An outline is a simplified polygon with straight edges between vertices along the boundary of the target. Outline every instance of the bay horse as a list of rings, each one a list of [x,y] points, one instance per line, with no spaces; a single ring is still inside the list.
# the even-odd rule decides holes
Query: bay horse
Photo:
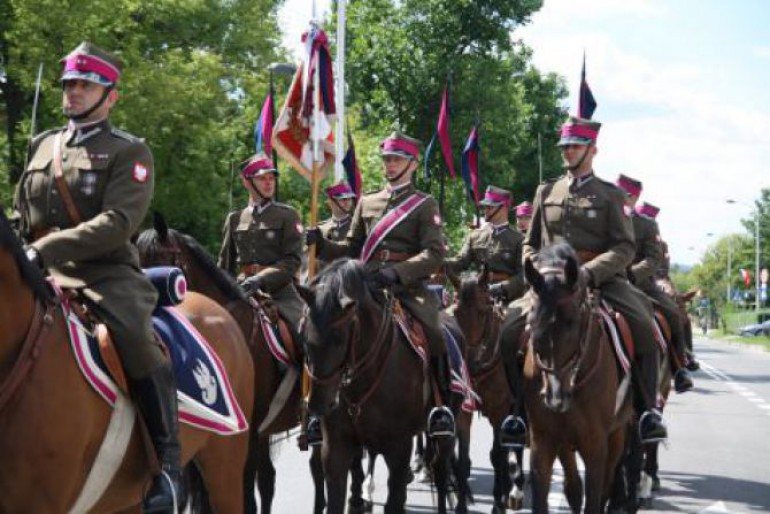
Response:
[[[479,274],[474,273],[456,281],[457,301],[453,314],[464,334],[467,347],[467,361],[474,388],[481,398],[481,412],[489,421],[493,430],[493,446],[489,453],[494,475],[492,514],[502,514],[509,508],[516,510],[523,509],[525,476],[523,466],[523,449],[514,450],[516,465],[512,480],[509,463],[509,450],[500,445],[500,430],[503,419],[509,414],[519,391],[511,391],[503,362],[500,343],[502,321],[505,317],[505,306],[493,301],[488,291],[489,285],[487,272],[483,269]],[[560,450],[558,456],[571,487],[569,492],[574,502],[581,494],[582,486],[573,451]]]
[[[153,217],[153,229],[144,230],[136,240],[142,263],[146,266],[169,265],[177,266],[185,272],[189,289],[203,293],[227,308],[236,320],[246,338],[256,372],[254,410],[251,422],[252,431],[250,449],[244,476],[245,513],[257,513],[258,508],[253,489],[256,480],[262,512],[267,514],[271,512],[275,489],[276,473],[271,454],[271,436],[298,426],[300,416],[300,387],[294,387],[286,400],[286,406],[262,432],[258,430],[268,415],[270,406],[282,383],[282,366],[271,353],[260,326],[258,307],[249,299],[231,276],[217,266],[210,254],[191,236],[169,227],[163,216],[156,212]],[[319,447],[313,447],[311,453],[310,462],[311,474],[315,485],[314,514],[323,514],[326,503]],[[350,509],[364,511],[366,503],[362,496],[364,473],[359,459],[351,471],[352,476]]]
[[[578,279],[578,258],[569,244],[559,243],[541,249],[537,258],[537,268],[529,258],[525,262],[525,274],[533,295],[533,304],[528,316],[530,329],[523,376],[524,397],[530,423],[533,512],[548,512],[547,500],[554,459],[560,449],[575,448],[585,464],[585,513],[599,513],[606,506],[616,468],[624,450],[626,428],[632,417],[631,396],[627,390],[616,408],[616,399],[621,380],[608,338],[595,311],[596,298]],[[579,508],[570,503],[573,510],[578,512]]]
[[[73,355],[62,309],[40,271],[29,262],[4,213],[0,210],[0,389],[0,498],[0,512],[68,513],[79,497],[111,421],[112,409],[87,383]],[[223,437],[181,424],[182,463],[193,463],[199,468],[211,507],[217,512],[237,514],[243,512],[242,475],[248,443],[247,433]],[[203,296],[191,292],[178,307],[212,346],[226,368],[235,395],[245,415],[249,416],[253,400],[253,371],[244,339],[237,325],[227,311]],[[134,425],[126,452],[113,479],[90,511],[104,513],[138,511],[144,488],[151,476],[152,467],[140,430]]]
[[[270,436],[290,429],[298,425],[300,401],[299,388],[295,386],[286,401],[286,406],[273,421],[267,431],[258,430],[268,414],[271,403],[282,382],[281,364],[273,357],[260,326],[259,313],[254,303],[249,299],[231,276],[219,268],[208,253],[193,237],[170,228],[160,213],[154,213],[154,228],[143,231],[136,240],[143,266],[173,265],[181,268],[185,274],[189,289],[204,294],[226,308],[235,319],[247,341],[255,372],[253,385],[255,391],[251,424],[250,447],[243,477],[245,513],[258,513],[254,489],[255,481],[259,490],[262,512],[270,514],[275,490],[275,468],[272,461],[270,447]]]
[[[347,475],[354,458],[363,447],[383,457],[389,470],[388,491],[385,514],[404,513],[413,436],[424,430],[427,411],[431,405],[427,383],[429,373],[396,324],[393,314],[393,297],[389,291],[376,291],[370,288],[361,261],[345,258],[332,262],[313,279],[307,288],[299,288],[308,306],[302,322],[302,329],[307,346],[307,364],[313,385],[310,397],[310,410],[322,417],[323,440],[322,455],[327,490],[329,514],[343,514]],[[445,514],[449,463],[454,444],[453,438],[438,438],[431,441],[434,449],[432,464],[438,499],[438,512]],[[455,512],[468,512],[464,497],[460,493]],[[458,484],[458,493],[467,490],[467,484]]]

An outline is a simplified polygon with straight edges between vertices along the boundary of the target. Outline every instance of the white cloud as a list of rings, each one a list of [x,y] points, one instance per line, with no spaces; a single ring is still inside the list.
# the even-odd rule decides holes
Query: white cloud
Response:
[[[763,59],[770,59],[770,46],[759,46],[761,47],[757,47],[753,48],[753,53],[754,55]]]

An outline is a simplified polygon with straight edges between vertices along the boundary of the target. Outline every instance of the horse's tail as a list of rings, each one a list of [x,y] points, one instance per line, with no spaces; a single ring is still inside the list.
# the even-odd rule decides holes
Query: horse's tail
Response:
[[[213,514],[214,512],[210,504],[205,484],[201,472],[197,465],[192,461],[185,466],[183,473],[184,490],[188,493],[182,501],[184,505],[180,511],[186,512],[186,508],[189,507],[189,511],[193,514]]]

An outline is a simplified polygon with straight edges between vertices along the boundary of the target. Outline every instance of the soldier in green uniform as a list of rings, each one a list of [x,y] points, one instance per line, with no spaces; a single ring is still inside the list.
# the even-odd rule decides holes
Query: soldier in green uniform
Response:
[[[156,290],[141,271],[137,252],[130,239],[145,216],[153,194],[154,174],[152,154],[144,141],[111,126],[108,115],[118,99],[117,86],[122,64],[116,57],[89,43],[83,43],[62,60],[63,110],[70,122],[64,127],[44,132],[32,141],[29,163],[16,190],[15,205],[21,216],[21,234],[28,243],[27,254],[31,261],[48,270],[60,286],[78,290],[94,314],[108,326],[127,373],[132,394],[145,421],[161,466],[161,475],[155,476],[141,504],[145,513],[171,513],[178,504],[177,492],[181,475],[178,433],[176,388],[171,367],[153,336],[151,317],[157,298]]]
[[[344,256],[359,257],[363,260],[374,284],[378,287],[391,288],[403,304],[423,325],[431,353],[431,367],[444,404],[433,409],[428,418],[428,434],[434,436],[454,434],[454,419],[450,409],[446,407],[449,397],[449,371],[446,361],[446,349],[438,314],[440,306],[437,296],[426,290],[425,281],[442,266],[444,252],[442,222],[436,200],[429,195],[416,191],[411,178],[418,165],[419,142],[396,131],[382,142],[381,151],[385,175],[389,185],[385,189],[362,197],[354,212],[350,230],[344,242],[335,242],[325,239],[318,228],[308,230],[307,245],[316,244],[321,258],[328,260]]]
[[[247,292],[259,290],[270,294],[279,311],[296,335],[304,305],[294,285],[294,278],[301,264],[303,229],[297,210],[288,205],[273,201],[278,173],[271,159],[261,153],[253,156],[242,165],[240,171],[242,182],[249,195],[249,206],[231,212],[227,217],[223,229],[223,240],[217,264],[233,275]]]
[[[457,257],[446,259],[446,268],[449,273],[456,274],[474,265],[479,268],[484,267],[488,275],[489,291],[492,297],[506,304],[524,295],[525,287],[521,255],[523,235],[511,226],[508,219],[511,202],[511,192],[489,185],[480,204],[484,210],[485,225],[472,231],[466,239],[460,252]]]
[[[355,201],[356,195],[350,186],[345,182],[341,182],[326,188],[325,192],[327,196],[327,204],[331,211],[332,216],[321,222],[318,226],[325,239],[333,241],[343,241],[347,235],[351,225],[353,208],[355,207]]]
[[[517,228],[522,234],[526,234],[528,232],[531,222],[533,211],[532,204],[527,201],[520,203],[515,209],[516,221]]]
[[[655,274],[663,259],[660,235],[658,225],[652,214],[657,214],[657,209],[647,203],[644,208],[636,209],[642,189],[642,182],[622,174],[617,179],[617,184],[626,194],[625,204],[632,221],[635,236],[636,252],[632,265],[628,268],[629,281],[651,298],[666,318],[671,330],[672,344],[677,357],[673,361],[675,367],[674,382],[676,391],[680,393],[693,388],[693,382],[685,366],[685,339],[684,328],[678,307],[672,298],[656,285]]]
[[[593,159],[597,152],[596,141],[601,123],[571,116],[562,127],[559,145],[567,173],[554,181],[539,186],[535,196],[532,224],[524,240],[523,251],[524,258],[536,260],[539,248],[558,242],[567,242],[575,249],[581,261],[580,279],[586,286],[599,289],[603,297],[628,320],[636,345],[636,359],[634,371],[638,375],[637,408],[640,412],[640,436],[643,443],[666,440],[667,432],[660,413],[656,408],[658,377],[658,359],[653,330],[653,314],[650,300],[628,282],[626,270],[633,260],[635,249],[633,230],[629,217],[624,213],[624,193],[614,185],[595,176],[593,170]],[[517,332],[523,328],[523,309],[512,309],[503,327],[503,343],[514,346],[518,340]],[[510,438],[510,445],[521,444],[526,431],[522,419],[512,414],[503,423],[504,436]],[[519,374],[516,356],[517,348],[503,348],[508,375],[516,382]]]

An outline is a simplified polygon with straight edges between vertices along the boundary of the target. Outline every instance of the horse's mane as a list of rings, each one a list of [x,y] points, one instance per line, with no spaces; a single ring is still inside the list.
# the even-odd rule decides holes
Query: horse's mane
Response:
[[[27,259],[24,250],[3,209],[0,206],[0,246],[10,252],[19,268],[22,279],[32,290],[36,298],[47,302],[53,300],[53,294],[48,285],[42,272],[33,264]]]
[[[344,295],[360,305],[371,299],[371,292],[368,285],[363,265],[358,259],[343,258],[334,261],[325,268],[312,280],[311,285],[315,291],[315,297],[314,304],[310,310],[310,316],[314,325],[323,335],[327,334],[335,313],[339,312],[340,306],[340,300]]]
[[[458,297],[460,304],[468,305],[476,301],[479,276],[478,274],[473,274],[462,279],[458,292]]]
[[[543,276],[542,286],[535,289],[537,299],[529,316],[529,320],[533,337],[537,339],[545,333],[556,316],[559,301],[567,294],[573,294],[575,291],[568,291],[563,274],[548,274]],[[578,257],[571,245],[564,243],[558,243],[541,248],[537,256],[537,268],[557,268],[564,269],[567,262],[571,260],[578,264]],[[583,295],[584,291],[578,291],[577,294]]]
[[[230,300],[239,300],[248,301],[247,296],[232,276],[217,266],[213,258],[193,237],[173,229],[169,228],[168,233],[169,238],[173,238],[187,249],[197,265],[201,267],[206,275],[212,279],[219,290]],[[159,251],[163,244],[156,229],[147,229],[138,236],[136,244],[140,251],[149,255]]]

